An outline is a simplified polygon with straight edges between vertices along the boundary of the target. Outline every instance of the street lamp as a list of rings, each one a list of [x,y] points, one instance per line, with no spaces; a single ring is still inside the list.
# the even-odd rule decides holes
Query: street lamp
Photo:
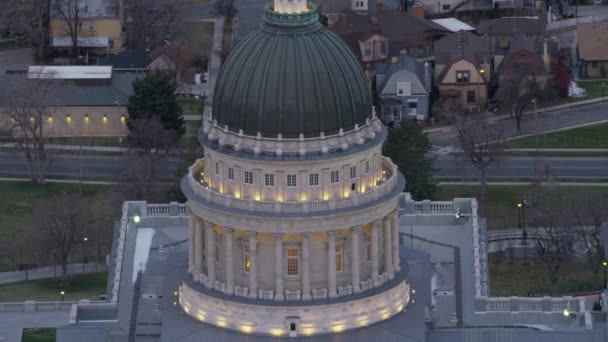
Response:
[[[604,289],[607,289],[607,281],[606,270],[608,266],[608,261],[603,261],[602,265],[603,265],[604,282]]]
[[[519,228],[522,232],[522,243],[524,251],[524,264],[527,264],[527,234],[528,236],[525,226],[525,199],[523,204],[522,202],[517,203],[519,218]]]
[[[480,110],[480,83],[483,78],[483,73],[484,75],[485,71],[484,69],[479,69],[480,79],[478,79],[477,86],[477,99],[478,113]]]
[[[85,236],[83,239],[84,248],[83,263],[83,274],[85,271],[85,266],[88,262],[88,258],[87,247],[88,237]]]
[[[537,105],[536,98],[534,98],[531,100],[531,104],[532,102],[534,106],[534,110],[535,124],[537,127],[535,134],[536,146],[536,151],[538,155],[539,151],[539,144],[538,125],[538,118]]]
[[[63,291],[60,291],[61,299],[62,303],[64,300],[65,291],[61,290]]]
[[[133,217],[133,222],[137,224],[140,223],[141,219],[140,215],[136,215],[134,216]]]

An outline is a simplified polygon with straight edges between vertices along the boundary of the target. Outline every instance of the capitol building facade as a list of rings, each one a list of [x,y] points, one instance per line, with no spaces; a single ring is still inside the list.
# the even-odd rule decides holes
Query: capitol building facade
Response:
[[[387,133],[373,111],[366,77],[355,57],[340,39],[319,24],[316,6],[303,0],[276,0],[267,6],[263,24],[239,44],[226,61],[217,79],[211,116],[205,119],[199,138],[204,148],[204,157],[196,161],[182,181],[181,187],[188,200],[187,206],[190,219],[188,277],[179,288],[179,303],[185,313],[202,322],[247,333],[287,336],[326,334],[362,327],[390,318],[407,307],[412,289],[408,283],[406,267],[400,261],[398,229],[398,207],[405,181],[389,158],[382,156],[381,149]]]

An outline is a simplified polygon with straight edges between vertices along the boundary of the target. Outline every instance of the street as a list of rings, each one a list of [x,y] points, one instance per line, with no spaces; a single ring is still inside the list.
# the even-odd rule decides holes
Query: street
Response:
[[[488,169],[488,178],[521,178],[532,179],[545,170],[550,170],[551,176],[565,178],[595,178],[593,179],[608,178],[608,158],[597,158],[593,157],[577,158],[557,157],[545,158],[523,157],[505,157]],[[46,173],[50,177],[64,176],[72,179],[87,178],[102,178],[115,179],[119,177],[124,169],[126,160],[119,156],[104,156],[50,155]],[[474,179],[478,178],[478,172],[468,161],[460,157],[449,157],[437,158],[434,164],[436,177],[451,178]],[[15,152],[2,152],[0,156],[0,175],[23,176],[28,174],[27,164],[23,154]],[[158,167],[158,175],[165,178],[174,176],[180,166],[181,160],[174,158],[162,161]]]

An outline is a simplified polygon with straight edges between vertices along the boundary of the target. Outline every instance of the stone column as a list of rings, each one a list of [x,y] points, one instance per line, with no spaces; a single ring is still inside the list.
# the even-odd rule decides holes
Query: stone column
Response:
[[[373,286],[375,287],[379,286],[379,240],[378,235],[381,228],[381,221],[377,221],[372,223],[371,228],[371,262],[372,278]]]
[[[310,257],[309,253],[310,233],[301,233],[302,241],[302,300],[312,300],[311,294],[310,281]]]
[[[197,220],[197,218],[191,214],[190,218],[189,227],[189,259],[188,272],[194,275],[193,270],[194,272],[195,260],[195,220]]]
[[[392,235],[393,251],[393,262],[394,272],[400,272],[400,251],[399,253],[400,246],[399,229],[398,214],[397,210],[391,214],[392,225],[392,229],[393,237]]]
[[[351,248],[352,252],[352,257],[351,264],[352,268],[351,272],[352,278],[352,287],[354,293],[358,293],[361,291],[360,286],[360,237],[363,226],[357,226],[352,229],[351,240],[352,244]]]
[[[233,236],[233,228],[223,227],[224,243],[224,260],[226,271],[226,294],[234,294],[234,259]]]
[[[282,239],[284,234],[275,234],[275,287],[275,300],[280,301],[284,300],[283,275],[283,264],[282,262],[284,257],[283,254],[283,243]]]
[[[195,275],[197,276],[201,274],[203,270],[203,223],[200,219],[196,218],[195,221],[195,242],[194,246],[195,250]]]
[[[215,230],[212,223],[208,222],[205,224],[206,234],[206,245],[205,252],[206,250],[207,272],[207,284],[206,284],[208,288],[213,288],[215,281],[215,260],[216,262],[215,253]]]
[[[336,278],[336,244],[335,242],[336,232],[331,230],[328,234],[328,292],[330,298],[337,297]]]
[[[257,298],[257,249],[256,232],[249,232],[249,252],[250,258],[249,281],[249,298]]]
[[[393,256],[392,249],[392,236],[391,221],[390,217],[384,217],[384,240],[385,270],[389,277],[389,279],[394,279],[393,269],[392,254]]]

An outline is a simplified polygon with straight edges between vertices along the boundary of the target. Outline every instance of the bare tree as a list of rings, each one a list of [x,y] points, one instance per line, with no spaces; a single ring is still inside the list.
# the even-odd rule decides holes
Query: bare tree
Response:
[[[5,1],[6,7],[0,8],[0,12],[5,13],[5,19],[10,30],[23,35],[27,38],[34,49],[36,57],[43,59],[50,55],[49,45],[51,0],[15,0],[13,1]]]
[[[606,260],[606,256],[604,252],[604,245],[601,238],[602,232],[602,222],[608,219],[608,203],[603,195],[594,193],[587,193],[571,201],[570,207],[572,211],[573,223],[573,227],[577,235],[577,241],[580,241],[584,247],[586,264],[592,274],[595,288],[601,288],[599,274],[603,266],[602,262]]]
[[[499,88],[496,95],[497,101],[505,107],[509,107],[511,111],[511,116],[515,118],[517,131],[520,132],[523,114],[526,109],[531,104],[537,93],[537,81],[534,73],[530,74],[525,72],[525,69],[510,74],[501,79]]]
[[[128,33],[127,35],[129,47],[149,48],[157,45],[158,43],[170,38],[172,32],[178,24],[177,18],[178,14],[178,0],[124,0],[124,13],[125,11]]]
[[[45,183],[45,169],[47,158],[45,147],[49,132],[45,123],[52,115],[57,104],[54,91],[61,81],[52,79],[27,80],[23,78],[15,78],[15,82],[9,87],[5,87],[4,91],[0,90],[0,118],[4,128],[2,134],[5,140],[15,143],[23,152],[27,160],[30,172],[30,178],[33,183]]]
[[[81,195],[77,193],[68,193],[64,192],[47,201],[36,209],[34,220],[35,224],[31,226],[28,236],[30,236],[34,245],[39,249],[46,251],[51,259],[61,267],[61,283],[67,283],[68,279],[67,266],[71,258],[74,251],[93,222],[90,203]]]
[[[571,226],[571,219],[569,211],[569,204],[558,188],[549,188],[540,192],[535,195],[536,199],[535,204],[532,210],[532,222],[537,228],[537,234],[535,246],[536,253],[546,272],[551,284],[551,294],[556,296],[559,292],[559,273],[562,265],[568,261],[573,255],[573,242],[575,234]]]
[[[54,15],[62,20],[64,24],[65,32],[70,38],[72,42],[71,53],[73,58],[78,55],[78,38],[81,31],[82,20],[82,16],[86,14],[87,0],[54,0],[54,4],[53,9]]]
[[[502,130],[499,126],[490,124],[479,115],[473,114],[472,116],[458,119],[456,126],[459,146],[465,156],[475,168],[479,171],[481,186],[480,196],[483,202],[485,198],[486,188],[486,175],[488,167],[494,163],[502,156],[504,149],[504,138]]]
[[[155,193],[158,189],[158,184],[161,178],[157,173],[161,161],[165,159],[171,150],[176,147],[179,141],[179,137],[173,130],[165,129],[160,121],[152,118],[153,119],[140,119],[132,120],[129,125],[130,130],[127,138],[127,142],[129,149],[126,156],[129,161],[123,176],[124,182],[123,193],[126,191],[130,199],[143,199],[150,200],[156,195]]]
[[[212,12],[215,16],[225,17],[226,22],[231,22],[234,17],[238,14],[238,10],[235,4],[235,0],[215,0],[213,5]]]

